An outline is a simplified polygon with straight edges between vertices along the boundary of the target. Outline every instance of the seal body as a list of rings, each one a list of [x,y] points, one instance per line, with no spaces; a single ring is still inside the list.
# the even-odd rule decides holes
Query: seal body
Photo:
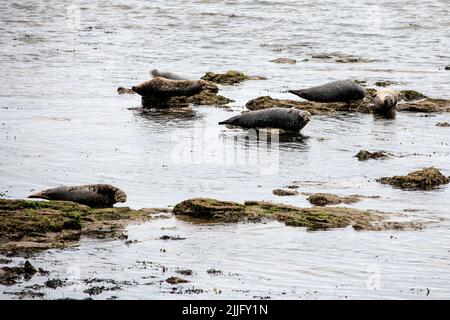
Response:
[[[69,186],[65,186],[48,189],[31,195],[27,198],[38,198],[50,200],[70,201],[85,205],[92,207],[111,207],[118,202],[126,202],[127,198],[125,192],[109,184],[91,184],[93,185]]]
[[[376,93],[376,94],[372,99],[373,107],[373,111],[377,113],[386,114],[391,114],[395,112],[395,108],[397,104],[398,100],[398,95],[396,92],[392,91],[381,91]]]
[[[289,90],[289,92],[301,97],[305,99],[310,101],[321,102],[345,102],[349,101],[360,100],[364,98],[367,92],[363,87],[357,84],[350,80],[340,80],[305,89],[297,90]]]
[[[150,71],[150,73],[152,76],[153,77],[161,77],[166,79],[175,80],[187,80],[189,79],[178,75],[171,72],[162,71],[155,69],[154,69]]]
[[[229,125],[236,126],[248,129],[262,129],[266,128],[281,129],[286,131],[297,132],[301,130],[310,120],[311,116],[309,112],[292,108],[270,108],[261,110],[246,112],[218,123],[221,125]]]
[[[142,96],[158,98],[163,99],[167,99],[173,97],[182,96],[186,96],[186,97],[198,94],[206,87],[206,82],[202,80],[174,80],[166,79],[161,77],[157,77],[153,79],[132,87],[132,90]]]

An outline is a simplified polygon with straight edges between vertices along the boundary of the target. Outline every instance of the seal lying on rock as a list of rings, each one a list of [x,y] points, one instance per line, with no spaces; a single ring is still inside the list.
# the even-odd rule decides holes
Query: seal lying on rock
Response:
[[[91,184],[93,185],[69,186],[65,186],[48,189],[31,195],[27,198],[38,198],[52,200],[70,201],[86,205],[92,207],[111,207],[118,202],[127,202],[127,197],[125,192],[109,184]]]
[[[305,89],[295,90],[289,90],[289,92],[301,97],[305,99],[310,101],[321,102],[344,102],[358,100],[362,100],[367,93],[365,89],[361,86],[357,84],[350,80],[340,80]]]
[[[162,71],[155,69],[154,69],[150,71],[150,73],[154,78],[159,77],[172,80],[187,80],[189,79],[178,75],[171,72]]]
[[[200,80],[173,80],[167,79],[160,77],[156,77],[156,78],[142,83],[137,86],[133,86],[132,90],[142,96],[166,99],[173,97],[181,96],[185,96],[187,97],[195,95],[201,92],[207,85],[206,81]]]
[[[219,123],[219,125],[228,125],[237,126],[248,129],[259,129],[268,128],[281,129],[286,131],[297,132],[303,128],[310,120],[311,116],[309,112],[292,108],[291,109],[283,108],[270,108],[268,109],[246,112],[228,119]]]
[[[372,100],[373,106],[373,111],[377,113],[388,114],[394,113],[398,100],[398,95],[396,92],[392,91],[381,91],[376,93],[375,98],[374,96]]]

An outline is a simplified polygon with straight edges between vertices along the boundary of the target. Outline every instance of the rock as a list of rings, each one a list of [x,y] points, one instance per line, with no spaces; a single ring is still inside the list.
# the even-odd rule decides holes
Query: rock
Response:
[[[383,80],[385,81],[379,81],[375,82],[375,85],[379,87],[387,87],[393,85],[398,85],[402,83],[388,80]]]
[[[27,259],[23,265],[19,265],[15,267],[4,267],[0,268],[0,284],[6,286],[10,286],[15,284],[22,278],[28,281],[39,271],[35,268]]]
[[[354,195],[348,196],[343,197],[332,194],[324,193],[317,193],[309,196],[307,199],[310,203],[316,206],[336,205],[341,203],[348,204],[354,203],[360,201],[360,197],[358,195]]]
[[[375,60],[366,59],[349,54],[347,54],[340,52],[335,52],[331,53],[317,53],[312,55],[312,58],[316,59],[320,59],[329,60],[333,58],[334,62],[341,63],[369,63],[374,61]]]
[[[424,169],[412,172],[405,176],[382,177],[382,178],[376,180],[383,184],[388,184],[394,187],[403,189],[408,190],[431,190],[440,185],[447,184],[450,182],[449,178],[445,176],[437,169],[433,167],[425,168]]]
[[[390,155],[383,151],[371,152],[370,152],[366,150],[361,150],[354,156],[360,161],[362,161],[370,159],[384,159],[390,157],[388,156]]]
[[[179,269],[181,270],[177,270],[174,272],[187,276],[191,276],[193,273],[193,271],[189,269]]]
[[[450,66],[446,66],[445,69],[445,70],[449,71],[447,70],[450,70]]]
[[[437,123],[436,126],[441,127],[450,127],[450,123],[446,122],[441,122],[443,123]]]
[[[247,80],[265,80],[266,78],[265,77],[255,76],[248,76],[241,72],[233,70],[229,71],[221,74],[221,73],[208,72],[200,79],[212,82],[217,84],[228,85],[232,85],[240,83]]]
[[[273,189],[273,194],[279,196],[294,196],[299,194],[298,191],[294,190],[287,190],[279,189],[275,189],[274,191]]]
[[[296,64],[297,61],[295,59],[285,58],[276,58],[276,59],[269,61],[271,62],[279,64]]]
[[[355,209],[345,208],[323,207],[303,208],[266,202],[252,201],[248,201],[243,205],[238,203],[221,201],[213,199],[194,198],[182,202],[174,207],[174,213],[178,216],[187,216],[195,218],[205,218],[209,221],[226,222],[251,221],[259,221],[262,219],[268,219],[277,220],[291,226],[305,227],[309,230],[313,230],[346,227],[352,225],[355,229],[376,230],[406,228],[412,227],[417,229],[418,225],[409,223],[390,223],[383,221],[393,215],[368,210],[364,211]]]
[[[52,248],[58,248],[72,245],[77,242],[82,234],[97,238],[116,239],[123,236],[124,226],[132,222],[150,220],[153,215],[145,210],[135,210],[125,207],[97,209],[67,201],[40,201],[0,199],[0,233],[4,239],[0,244],[0,251],[37,251]]]
[[[183,215],[192,217],[196,218],[209,219],[221,220],[226,221],[238,221],[243,214],[245,209],[243,205],[236,203],[232,202],[220,201],[214,199],[204,198],[194,198],[182,202],[176,205],[173,209],[173,213],[176,215]]]
[[[299,101],[287,99],[276,99],[269,96],[261,96],[251,100],[246,103],[247,110],[258,110],[276,107],[292,108],[292,107],[310,112],[313,115],[332,115],[338,112],[348,112],[371,113],[373,109],[371,105],[372,97],[378,92],[375,89],[367,88],[368,95],[364,99],[359,101],[343,102],[324,103],[308,101]],[[440,99],[426,98],[422,100],[410,101],[401,101],[397,104],[396,109],[398,111],[409,112],[424,112],[429,113],[450,112],[450,100]],[[406,95],[411,99],[415,94],[410,93]],[[403,100],[406,96],[402,96]]]
[[[56,289],[56,288],[64,286],[66,282],[59,279],[49,279],[43,284],[48,288]]]
[[[427,98],[424,94],[414,90],[402,90],[398,92],[399,98],[400,100],[409,101],[414,101]]]
[[[217,275],[222,274],[222,271],[216,269],[211,268],[210,270],[209,268],[206,272],[209,274]]]
[[[178,277],[172,276],[165,280],[167,283],[172,284],[188,283],[189,281]]]

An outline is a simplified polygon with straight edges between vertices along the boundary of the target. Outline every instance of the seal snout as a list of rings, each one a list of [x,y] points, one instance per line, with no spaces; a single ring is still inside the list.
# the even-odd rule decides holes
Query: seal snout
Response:
[[[137,87],[136,86],[132,86],[131,89],[133,92],[137,92]]]
[[[116,192],[114,197],[116,201],[116,202],[123,203],[127,201],[127,197],[126,193],[120,190],[116,191]]]

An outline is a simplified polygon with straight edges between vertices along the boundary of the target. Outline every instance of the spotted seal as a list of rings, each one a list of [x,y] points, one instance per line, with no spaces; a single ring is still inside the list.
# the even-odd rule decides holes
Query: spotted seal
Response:
[[[166,71],[162,71],[155,69],[154,69],[150,71],[150,75],[155,78],[157,77],[161,77],[166,79],[175,80],[189,80],[188,78],[180,76],[171,72]]]
[[[292,132],[299,132],[310,120],[311,116],[309,112],[292,108],[275,108],[277,107],[267,109],[245,112],[240,115],[235,116],[219,123],[219,125],[229,125],[236,126],[248,129],[258,129],[269,128],[280,129]]]
[[[67,186],[57,187],[32,194],[27,198],[38,198],[50,200],[70,201],[86,205],[92,207],[112,207],[115,203],[120,202],[122,203],[127,201],[127,197],[125,192],[109,184],[90,184],[92,185]]]
[[[172,97],[183,96],[189,97],[197,94],[201,92],[207,85],[206,81],[200,80],[174,80],[166,79],[161,77],[157,77],[153,79],[132,87],[132,90],[142,96],[146,97],[150,97],[163,99],[167,99]]]
[[[361,86],[357,84],[350,80],[337,80],[339,81],[330,82],[322,85],[311,87],[306,89],[294,90],[289,90],[289,92],[301,97],[305,99],[310,101],[321,102],[345,102],[363,99],[367,93],[365,89]]]

